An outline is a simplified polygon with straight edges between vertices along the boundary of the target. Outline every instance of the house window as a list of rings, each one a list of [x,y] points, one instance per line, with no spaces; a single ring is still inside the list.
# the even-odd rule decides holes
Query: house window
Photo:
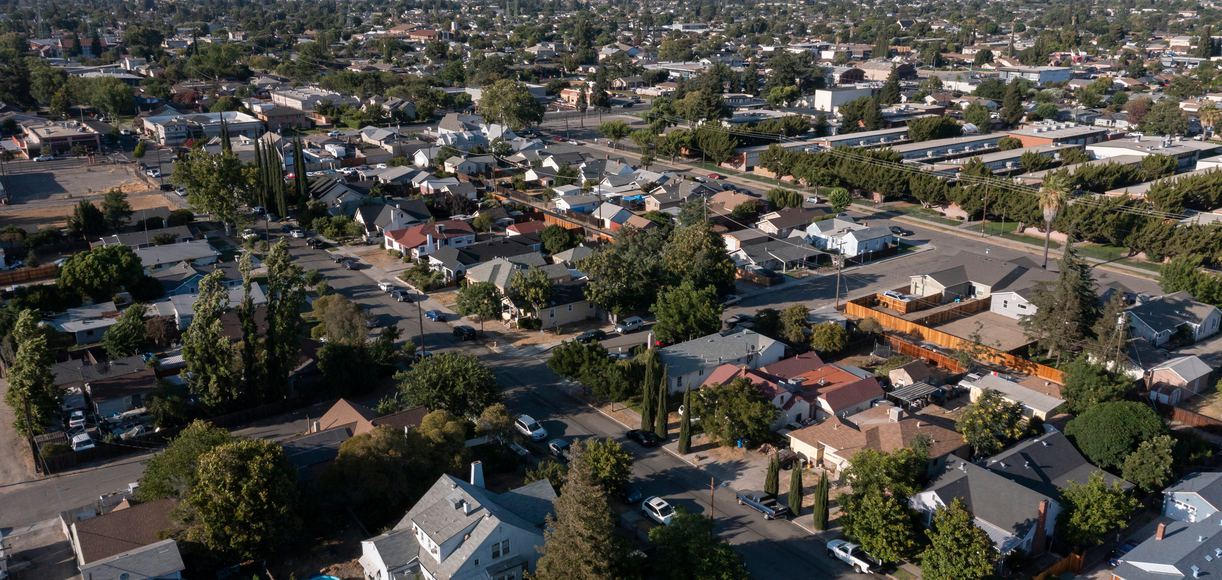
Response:
[[[1003,300],[1003,308],[1008,308],[1008,300]]]
[[[492,558],[495,559],[505,556],[507,556],[510,552],[508,539],[503,541],[494,543],[492,546]]]

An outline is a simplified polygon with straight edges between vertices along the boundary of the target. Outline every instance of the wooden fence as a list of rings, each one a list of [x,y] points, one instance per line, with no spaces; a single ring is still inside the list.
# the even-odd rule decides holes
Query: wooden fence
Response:
[[[1058,577],[1062,574],[1068,572],[1076,574],[1082,570],[1084,560],[1083,555],[1071,553],[1071,554],[1060,560],[1035,576],[1035,580],[1045,580]]]
[[[545,223],[559,225],[568,229],[584,229],[590,237],[596,237],[608,240],[613,239],[613,232],[604,229],[600,221],[584,214],[559,212],[546,206],[546,204],[535,198],[522,192],[496,184],[491,191],[493,196],[505,200],[509,200],[527,205],[541,212]]]
[[[22,268],[17,270],[5,272],[0,272],[0,285],[6,286],[14,284],[31,282],[55,278],[60,268],[54,264],[47,264],[42,266],[27,268]]]
[[[944,309],[930,312],[922,316],[914,317],[911,322],[927,326],[934,326],[989,310],[991,300],[985,299],[983,300],[970,300],[950,305]]]
[[[873,318],[885,329],[920,337],[923,341],[947,350],[972,350],[977,359],[1006,367],[1015,371],[1031,375],[1060,384],[1064,384],[1064,377],[1061,371],[985,345],[975,344],[960,337],[871,308],[878,303],[877,295],[869,295],[845,302],[845,314],[859,319]]]
[[[922,359],[933,363],[940,368],[944,369],[953,374],[963,373],[967,370],[959,361],[948,355],[908,341],[896,335],[886,335],[887,340],[893,352],[916,358]]]
[[[1201,429],[1212,432],[1222,432],[1222,420],[1217,419],[1182,407],[1157,404],[1158,408],[1168,414],[1171,421],[1187,426]]]
[[[920,298],[905,300],[897,299],[884,294],[877,296],[884,307],[905,314],[934,307],[938,305],[941,300],[941,296],[937,295]],[[900,291],[907,292],[907,286]]]

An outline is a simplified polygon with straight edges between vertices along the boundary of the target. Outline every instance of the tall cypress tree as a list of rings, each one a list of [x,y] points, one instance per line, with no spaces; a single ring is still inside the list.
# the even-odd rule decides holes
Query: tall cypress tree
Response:
[[[614,537],[614,528],[605,490],[596,481],[587,462],[580,459],[583,452],[580,442],[573,445],[573,457],[559,497],[555,503],[555,515],[547,515],[543,546],[539,548],[540,556],[534,577],[543,580],[614,578],[617,564],[624,555]]]
[[[294,141],[294,180],[296,188],[296,201],[303,204],[308,198],[308,189],[303,150],[299,134]]]
[[[656,349],[650,348],[647,354],[645,362],[645,374],[642,386],[641,411],[641,417],[640,430],[647,431],[653,429],[653,408],[655,401],[653,390],[656,383],[656,375],[658,355]]]
[[[189,387],[192,393],[200,397],[206,407],[222,408],[233,403],[237,399],[238,378],[233,359],[233,349],[224,334],[220,318],[228,306],[228,294],[223,285],[223,271],[217,270],[204,277],[199,284],[199,293],[193,308],[192,320],[182,338],[182,352],[189,378]]]
[[[1022,105],[1022,95],[1019,84],[1017,80],[1012,80],[1007,86],[1004,94],[1000,116],[1004,123],[1009,126],[1016,126],[1025,114]]]
[[[264,368],[266,372],[268,386],[272,394],[282,393],[287,387],[289,375],[296,363],[300,349],[303,322],[301,316],[301,310],[305,302],[305,289],[304,274],[301,267],[293,263],[284,239],[272,247],[266,260],[267,271],[267,294],[268,300],[265,360]]]
[[[813,526],[816,531],[824,531],[827,527],[829,513],[829,497],[830,487],[826,473],[821,473],[820,479],[817,486],[814,506],[813,521]]]
[[[787,497],[787,504],[792,514],[796,516],[800,514],[803,496],[802,470],[800,465],[795,464],[791,471],[789,491]]]
[[[656,435],[664,441],[667,437],[668,415],[668,394],[669,390],[668,381],[668,371],[664,366],[661,375],[661,379],[656,387],[658,400],[656,408],[654,410],[654,431]]]
[[[692,412],[690,393],[690,387],[685,389],[683,400],[684,411],[681,417],[678,445],[678,452],[681,454],[686,454],[690,452],[691,440],[691,430],[690,419]]]
[[[880,105],[892,105],[900,102],[901,96],[901,92],[897,68],[893,66],[885,82],[881,88],[878,98]]]
[[[779,492],[779,462],[777,457],[774,453],[770,459],[767,469],[764,487],[765,494],[775,497]]]
[[[239,270],[242,276],[243,298],[237,311],[242,332],[242,360],[243,396],[246,400],[254,402],[266,402],[258,387],[262,383],[258,355],[258,348],[259,338],[257,325],[255,321],[255,308],[251,294],[253,279],[252,275],[253,267],[251,253],[247,252],[243,254],[239,264]]]
[[[1080,348],[1092,331],[1092,327],[1099,317],[1095,285],[1090,272],[1090,267],[1075,254],[1070,243],[1066,243],[1059,265],[1060,271],[1058,279],[1054,283],[1037,286],[1030,301],[1036,306],[1036,314],[1022,318],[1020,323],[1028,337],[1037,340],[1042,348],[1046,349],[1049,357],[1055,357],[1058,365],[1063,356]]]
[[[51,367],[54,361],[49,349],[46,335],[38,326],[38,316],[35,311],[26,309],[20,312],[12,331],[12,340],[16,347],[15,359],[7,375],[9,386],[5,398],[15,416],[14,427],[18,433],[25,436],[41,434],[54,419],[58,410],[58,396]]]

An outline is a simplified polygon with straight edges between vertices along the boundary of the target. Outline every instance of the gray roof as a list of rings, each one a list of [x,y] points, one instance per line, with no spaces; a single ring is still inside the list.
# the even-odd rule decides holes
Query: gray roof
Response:
[[[514,274],[519,271],[525,269],[525,266],[504,258],[496,258],[471,267],[466,273],[466,278],[469,283],[487,282],[491,283],[504,291],[509,285]]]
[[[186,569],[174,539],[166,539],[158,542],[124,552],[80,566],[81,578],[85,580],[116,580],[132,578],[149,578],[168,577]]]
[[[576,247],[553,254],[553,262],[574,265],[579,261],[593,254],[595,250],[583,245],[578,245]]]
[[[1054,431],[1041,436],[1026,440],[990,458],[986,467],[991,471],[1038,492],[1051,497],[1059,497],[1061,491],[1071,483],[1086,483],[1094,472],[1101,472],[1107,485],[1118,483],[1125,489],[1132,488],[1131,484],[1096,467],[1083,457],[1062,432]]]
[[[1163,369],[1167,369],[1173,372],[1188,382],[1204,376],[1208,376],[1212,371],[1208,365],[1198,357],[1194,355],[1188,355],[1175,358],[1157,366],[1151,370]]]
[[[1130,314],[1139,318],[1146,324],[1156,331],[1173,330],[1184,323],[1201,324],[1217,307],[1196,301],[1191,294],[1185,291],[1181,291],[1152,299],[1134,306],[1127,310]]]
[[[183,242],[173,244],[140,248],[133,250],[146,268],[147,267],[184,261],[189,261],[216,256],[220,254],[206,242]]]
[[[1002,261],[971,254],[960,253],[956,257],[957,265],[927,275],[945,287],[951,287],[970,282],[990,287],[992,293],[1005,289],[1015,290],[1028,287],[1038,281],[1052,279],[1056,277],[1038,268],[1032,268],[1033,263],[1023,258],[1007,261]]]
[[[980,526],[1000,548],[1006,549],[1008,536],[1022,538],[1037,523],[1038,507],[1043,499],[1056,504],[1055,499],[1011,481],[993,472],[957,458],[953,457],[947,462],[945,471],[925,490],[935,493],[944,505],[950,505],[955,498],[961,499],[965,507],[978,521],[987,524]]]
[[[410,527],[405,529],[393,529],[385,533],[364,541],[373,544],[382,561],[392,573],[404,567],[419,556],[421,549]]]
[[[993,390],[998,392],[1007,400],[1019,403],[1028,408],[1044,414],[1050,414],[1064,404],[1064,400],[1048,395],[1015,382],[990,374],[980,375],[969,375],[961,382],[969,386],[974,386],[982,390]]]
[[[1214,507],[1215,511],[1222,510],[1222,472],[1193,472],[1174,484],[1164,489],[1164,494],[1179,493],[1190,493],[1195,494]]]
[[[179,225],[155,229],[116,234],[100,238],[98,243],[90,244],[94,247],[108,245],[123,245],[131,247],[149,246],[154,244],[153,239],[162,236],[171,236],[177,241],[183,241],[195,239],[195,235],[187,225]]]
[[[1222,550],[1222,522],[1216,515],[1194,523],[1175,521],[1167,523],[1163,540],[1158,540],[1152,536],[1123,556],[1120,565],[1115,568],[1114,576],[1128,580],[1162,580],[1193,577],[1194,567],[1201,578],[1216,578],[1222,575],[1222,558],[1217,555],[1218,550]],[[1169,571],[1158,573],[1147,570],[1156,567],[1171,566],[1176,572]]]
[[[671,376],[684,375],[704,368],[719,366],[724,361],[740,359],[750,352],[762,352],[778,341],[748,329],[742,329],[728,334],[716,333],[660,349],[659,353],[663,362],[670,370]]]
[[[344,427],[338,427],[295,437],[282,442],[286,458],[292,466],[300,472],[313,466],[333,461],[338,455],[340,445],[352,437],[352,432]]]

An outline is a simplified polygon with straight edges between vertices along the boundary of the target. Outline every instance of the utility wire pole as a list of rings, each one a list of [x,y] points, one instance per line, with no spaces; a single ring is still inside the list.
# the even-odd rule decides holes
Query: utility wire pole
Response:
[[[833,264],[837,267],[836,278],[836,285],[835,308],[839,308],[840,298],[841,274],[844,263],[844,258],[843,254],[833,256]]]
[[[710,512],[709,519],[711,520],[715,518],[715,482],[714,478],[710,475]]]

